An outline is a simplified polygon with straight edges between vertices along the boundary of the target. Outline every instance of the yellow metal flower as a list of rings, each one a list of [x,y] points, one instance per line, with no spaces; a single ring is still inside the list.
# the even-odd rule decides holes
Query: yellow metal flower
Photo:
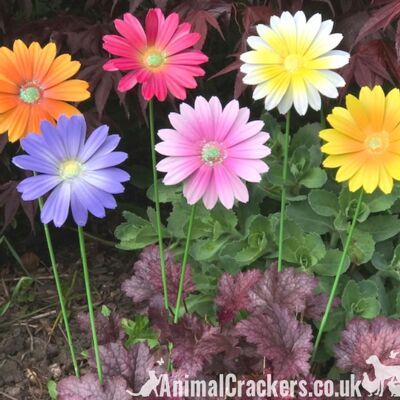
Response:
[[[349,181],[349,189],[354,192],[362,187],[367,193],[371,193],[378,187],[385,193],[390,193],[393,188],[393,180],[400,180],[400,89],[392,89],[386,97],[381,86],[376,86],[372,89],[363,87],[358,98],[352,95],[346,96],[346,108],[340,107],[335,107],[327,119],[333,129],[325,129],[320,132],[320,137],[328,142],[320,149],[329,156],[322,163],[326,168],[339,168],[335,179],[339,182]]]
[[[315,110],[319,110],[321,106],[321,99],[320,94],[334,99],[338,94],[337,87],[342,87],[346,84],[341,76],[329,70],[342,67],[349,62],[349,53],[333,49],[342,41],[342,34],[332,34],[333,22],[329,20],[323,22],[320,14],[315,14],[307,21],[305,15],[302,11],[298,11],[294,16],[287,12],[283,12],[282,17],[272,16],[270,20],[270,27],[262,24],[257,25],[257,32],[259,36],[252,36],[248,38],[248,43],[252,50],[241,55],[241,60],[245,63],[240,69],[245,75],[243,82],[250,85],[256,85],[253,95],[254,100],[265,98],[265,109],[270,110],[276,107],[283,114],[289,111],[293,104],[299,114],[304,116],[309,106]]]

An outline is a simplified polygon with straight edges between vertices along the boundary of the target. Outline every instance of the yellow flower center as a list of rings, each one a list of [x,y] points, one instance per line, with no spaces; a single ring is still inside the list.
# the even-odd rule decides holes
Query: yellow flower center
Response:
[[[166,59],[166,56],[164,52],[161,52],[154,49],[150,49],[145,53],[144,58],[144,62],[148,67],[153,68],[157,68],[161,66],[165,63]]]
[[[365,141],[366,146],[368,151],[375,154],[379,154],[382,153],[388,148],[389,144],[389,136],[387,132],[386,131],[383,131],[369,135]]]
[[[297,72],[303,65],[303,58],[299,55],[295,54],[291,54],[286,57],[284,61],[284,66],[287,71],[291,73]]]
[[[31,104],[38,102],[40,100],[41,94],[39,88],[33,85],[26,85],[28,86],[21,87],[19,92],[19,96],[20,98],[24,103]]]
[[[203,145],[201,151],[201,157],[204,163],[205,162],[207,165],[212,166],[221,163],[226,157],[226,152],[225,150],[219,143],[215,142],[208,142]]]
[[[65,160],[61,165],[59,169],[60,173],[60,176],[64,179],[71,179],[76,177],[79,176],[82,171],[82,164],[75,160]]]

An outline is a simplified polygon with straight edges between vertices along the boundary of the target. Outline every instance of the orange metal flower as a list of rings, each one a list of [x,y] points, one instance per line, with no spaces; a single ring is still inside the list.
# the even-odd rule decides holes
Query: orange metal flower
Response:
[[[0,133],[8,132],[9,141],[14,142],[22,138],[31,132],[36,133],[40,132],[39,124],[41,120],[47,120],[53,123],[62,115],[71,116],[75,114],[80,114],[79,109],[65,102],[70,101],[75,102],[82,101],[90,97],[86,80],[70,79],[80,68],[80,62],[72,61],[70,54],[62,54],[56,58],[56,47],[54,43],[49,43],[43,49],[37,42],[33,42],[28,48],[21,40],[16,40],[13,45],[13,51],[5,47],[0,47]]]

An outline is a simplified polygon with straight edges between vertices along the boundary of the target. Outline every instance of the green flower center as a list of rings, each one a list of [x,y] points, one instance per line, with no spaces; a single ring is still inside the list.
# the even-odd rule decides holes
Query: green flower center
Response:
[[[201,152],[201,157],[203,161],[207,164],[211,166],[221,163],[226,157],[226,151],[222,148],[220,144],[215,142],[208,142],[203,145]]]
[[[81,163],[75,160],[65,160],[61,165],[59,169],[60,171],[60,176],[64,179],[71,179],[76,177],[79,176],[83,169]]]
[[[368,136],[365,142],[368,151],[369,151],[376,154],[378,153],[382,153],[388,148],[389,144],[389,136],[387,132],[385,131],[381,131],[383,132],[373,133],[372,135]]]
[[[284,66],[287,71],[291,73],[293,73],[299,70],[303,65],[303,58],[300,56],[296,54],[292,54],[287,56],[284,61]]]
[[[149,67],[156,68],[162,65],[165,61],[165,57],[162,53],[158,52],[153,52],[151,53],[150,53],[145,57],[146,63]]]
[[[28,104],[32,104],[37,102],[40,98],[41,96],[40,92],[38,88],[34,86],[28,86],[26,87],[21,87],[19,92],[19,96],[22,101]]]

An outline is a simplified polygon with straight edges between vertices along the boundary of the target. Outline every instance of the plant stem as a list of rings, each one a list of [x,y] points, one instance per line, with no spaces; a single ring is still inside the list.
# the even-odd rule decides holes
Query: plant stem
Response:
[[[75,374],[79,378],[80,374],[74,347],[69,323],[67,310],[63,293],[57,265],[56,261],[49,228],[47,224],[43,224],[47,245],[53,274],[56,286],[59,301],[67,338],[69,348],[72,362]],[[37,200],[41,211],[43,207],[43,201],[41,197]]]
[[[174,323],[177,323],[179,318],[180,308],[182,300],[182,296],[185,278],[189,251],[192,232],[193,225],[196,209],[196,205],[193,205],[191,209],[191,213],[189,221],[185,247],[184,252],[182,265],[179,285],[175,310],[174,319]]]
[[[78,231],[80,250],[83,269],[85,287],[86,291],[87,303],[88,306],[90,323],[92,335],[92,339],[95,356],[96,366],[99,380],[102,385],[103,382],[103,374],[102,369],[99,349],[96,331],[95,320],[92,298],[91,294],[89,272],[87,262],[86,250],[85,243],[84,233],[82,227],[78,226]]]
[[[329,297],[321,323],[319,329],[318,333],[314,347],[312,358],[313,361],[317,353],[324,329],[326,325],[335,296],[337,288],[345,263],[347,255],[351,242],[354,231],[359,214],[361,206],[364,191],[361,188],[356,208],[353,218],[344,247],[342,255],[336,273],[335,278]]]
[[[149,114],[150,134],[151,146],[152,168],[153,179],[154,197],[155,204],[156,210],[156,219],[158,239],[160,258],[161,274],[163,290],[164,306],[167,311],[169,311],[169,304],[168,293],[167,278],[165,260],[163,243],[163,239],[161,227],[161,220],[160,205],[158,187],[158,179],[156,165],[155,139],[154,116],[154,107],[153,100],[149,100]]]
[[[289,110],[286,116],[285,143],[284,141],[284,155],[282,179],[281,203],[280,220],[279,240],[278,251],[278,272],[282,271],[283,242],[284,232],[284,225],[286,210],[286,187],[288,171],[288,163],[289,143],[290,121],[291,115]]]

